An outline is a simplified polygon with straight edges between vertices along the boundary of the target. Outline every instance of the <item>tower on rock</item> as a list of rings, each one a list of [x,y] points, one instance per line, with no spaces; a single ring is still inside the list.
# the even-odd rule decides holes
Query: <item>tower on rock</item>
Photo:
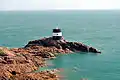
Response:
[[[57,28],[53,29],[53,36],[52,34],[53,40],[61,40],[62,36],[61,28],[60,30],[57,26]]]

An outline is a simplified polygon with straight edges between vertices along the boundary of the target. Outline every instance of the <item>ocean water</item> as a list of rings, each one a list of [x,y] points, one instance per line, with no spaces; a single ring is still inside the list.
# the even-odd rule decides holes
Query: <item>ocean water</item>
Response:
[[[51,68],[62,68],[65,70],[60,74],[65,76],[63,77],[66,77],[62,80],[79,80],[82,78],[86,78],[89,80],[120,80],[120,42],[119,44],[120,39],[119,34],[120,36],[120,11],[115,10],[107,11],[86,11],[82,10],[84,11],[25,11],[10,11],[0,12],[0,46],[3,46],[11,48],[16,47],[24,47],[27,42],[31,40],[38,39],[47,36],[51,36],[52,34],[52,29],[59,25],[63,32],[63,36],[68,40],[71,41],[76,41],[83,42],[83,43],[94,47],[97,48],[102,51],[102,54],[87,53],[85,54],[81,53],[65,55],[59,55],[58,58],[57,58],[49,62],[55,65]]]

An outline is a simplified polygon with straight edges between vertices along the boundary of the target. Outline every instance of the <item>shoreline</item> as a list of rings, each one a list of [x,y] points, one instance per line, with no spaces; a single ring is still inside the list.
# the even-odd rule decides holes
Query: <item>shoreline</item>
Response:
[[[7,79],[14,80],[24,80],[28,79],[41,80],[59,80],[58,77],[57,72],[59,72],[59,70],[58,69],[48,70],[41,71],[37,72],[33,72],[37,70],[38,70],[39,67],[42,67],[47,66],[46,61],[45,59],[40,56],[25,52],[25,51],[20,48],[15,48],[16,51],[19,51],[17,52],[16,52],[11,49],[8,49],[4,47],[0,47],[0,66],[1,70],[0,71],[1,71],[0,75],[0,79],[9,80]]]
[[[1,67],[0,79],[5,79],[5,80],[9,79],[20,80],[28,79],[41,80],[59,80],[59,78],[57,74],[60,70],[60,69],[47,70],[38,72],[39,73],[30,73],[36,71],[40,67],[42,67],[47,66],[46,61],[46,59],[52,59],[56,58],[59,53],[66,54],[68,54],[76,52],[86,52],[101,53],[101,52],[94,48],[83,44],[84,43],[74,42],[69,42],[64,39],[64,38],[61,40],[52,40],[52,38],[50,37],[48,38],[43,38],[41,39],[28,42],[28,44],[23,48],[13,48],[9,49],[4,47],[0,47],[0,69]]]

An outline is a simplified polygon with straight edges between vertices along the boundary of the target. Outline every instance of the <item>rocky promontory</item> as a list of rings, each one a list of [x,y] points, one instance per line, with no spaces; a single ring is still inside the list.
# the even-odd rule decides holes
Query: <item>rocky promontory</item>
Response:
[[[82,43],[78,42],[70,42],[66,40],[62,37],[62,39],[58,40],[53,40],[53,38],[51,37],[47,37],[49,38],[44,38],[37,40],[31,41],[24,47],[27,48],[28,48],[36,46],[41,46],[50,48],[54,48],[52,47],[56,48],[57,52],[60,53],[64,53],[79,52],[88,52],[97,53],[101,53],[101,52],[97,50],[97,49],[90,46],[88,46]]]
[[[54,58],[58,55],[58,53],[65,53],[82,52],[88,52],[97,53],[101,53],[101,52],[94,48],[86,45],[82,43],[78,42],[72,42],[65,40],[62,36],[62,39],[58,40],[53,40],[54,39],[52,37],[44,38],[41,39],[28,42],[28,43],[25,47],[21,48],[15,48],[9,49],[4,47],[0,47],[0,80],[59,80],[57,74],[56,75],[57,69],[53,70],[48,70],[37,72],[37,73],[33,71],[39,70],[37,69],[41,67],[47,66],[45,62],[45,58],[49,59]]]

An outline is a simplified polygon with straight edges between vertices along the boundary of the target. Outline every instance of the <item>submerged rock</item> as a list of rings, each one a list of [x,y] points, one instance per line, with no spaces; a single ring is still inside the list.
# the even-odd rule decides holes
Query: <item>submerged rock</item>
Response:
[[[59,50],[57,51],[60,52],[66,53],[75,52],[81,52],[79,51],[84,52],[90,52],[97,53],[101,53],[101,52],[94,48],[90,46],[88,46],[82,43],[78,42],[70,42],[66,40],[63,38],[60,40],[53,40],[53,38],[51,37],[47,38],[43,38],[38,40],[31,41],[24,47],[27,48],[35,46],[41,46],[50,48],[53,47]]]

